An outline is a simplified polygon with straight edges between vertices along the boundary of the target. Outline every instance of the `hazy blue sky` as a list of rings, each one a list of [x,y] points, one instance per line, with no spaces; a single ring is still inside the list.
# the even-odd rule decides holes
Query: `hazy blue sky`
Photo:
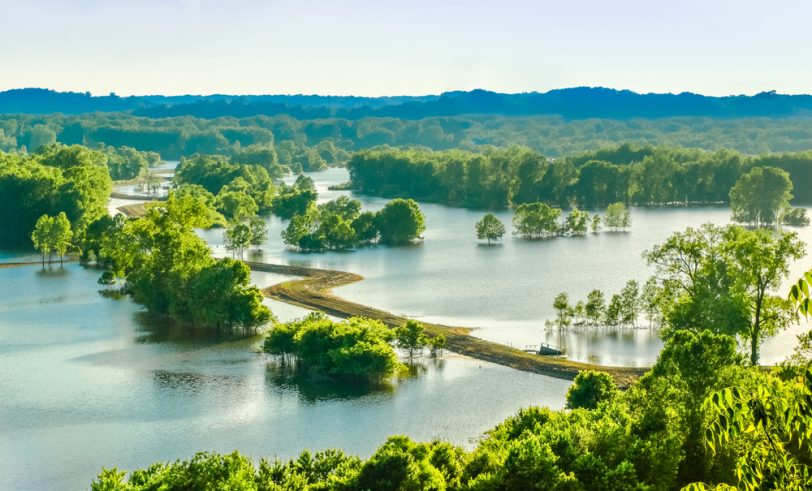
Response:
[[[569,86],[598,85],[647,92],[691,91],[719,95],[775,90],[786,93],[812,93],[812,1],[720,1],[474,0],[289,0],[0,0],[0,44],[0,89],[35,86],[100,93],[138,94],[155,93],[303,93],[381,95],[438,93],[446,90],[481,88],[507,92],[540,91]]]

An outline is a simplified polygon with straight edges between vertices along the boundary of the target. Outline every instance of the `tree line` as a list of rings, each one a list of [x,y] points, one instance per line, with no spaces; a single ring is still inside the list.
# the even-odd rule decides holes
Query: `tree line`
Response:
[[[274,144],[284,165],[310,170],[346,162],[351,152],[383,145],[394,146],[418,146],[438,150],[461,148],[470,150],[486,145],[505,147],[516,145],[525,146],[550,157],[570,156],[624,142],[643,145],[689,147],[715,151],[723,147],[751,155],[805,151],[812,148],[812,122],[804,118],[770,120],[746,118],[717,119],[699,118],[626,119],[570,119],[554,116],[505,117],[496,115],[408,118],[379,117],[354,120],[342,118],[299,118],[289,115],[207,118],[184,116],[154,118],[112,113],[78,115],[0,115],[0,149],[8,151],[25,147],[31,151],[46,143],[128,146],[144,151],[156,151],[169,160],[198,153],[231,155],[235,151],[248,146]]]
[[[752,169],[760,167],[773,167],[786,171],[795,186],[797,202],[812,203],[812,190],[802,184],[812,179],[812,153],[805,152],[748,156],[728,150],[707,151],[685,148],[624,145],[551,160],[527,148],[486,148],[476,152],[463,150],[432,151],[420,149],[380,149],[357,152],[348,163],[352,188],[359,192],[383,196],[402,196],[452,205],[498,209],[525,203],[542,202],[561,207],[577,206],[583,209],[602,207],[615,202],[639,205],[729,203],[731,190],[739,178]]]

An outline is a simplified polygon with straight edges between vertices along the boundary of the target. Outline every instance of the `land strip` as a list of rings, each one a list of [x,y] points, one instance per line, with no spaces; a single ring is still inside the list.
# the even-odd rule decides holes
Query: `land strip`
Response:
[[[297,276],[302,278],[274,285],[263,290],[267,297],[313,310],[319,310],[334,316],[344,318],[358,316],[376,319],[389,326],[396,326],[405,322],[408,318],[347,300],[330,293],[333,288],[361,281],[363,277],[354,273],[302,267],[253,262],[247,262],[250,268],[255,271]],[[537,355],[472,336],[470,328],[458,327],[422,322],[428,334],[434,336],[441,334],[446,338],[449,350],[463,355],[524,371],[570,380],[583,370],[596,370],[611,374],[620,386],[626,387],[645,372],[648,368],[635,368],[602,366],[569,360],[559,357]]]

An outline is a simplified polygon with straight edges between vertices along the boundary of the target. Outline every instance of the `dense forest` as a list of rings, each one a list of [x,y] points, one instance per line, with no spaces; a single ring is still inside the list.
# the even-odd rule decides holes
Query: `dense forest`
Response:
[[[722,119],[690,117],[655,119],[568,119],[558,116],[496,116],[478,115],[430,117],[415,120],[386,117],[366,118],[354,120],[344,118],[308,119],[281,115],[204,119],[187,116],[160,118],[137,117],[125,114],[89,114],[69,116],[0,115],[0,149],[8,151],[25,147],[31,151],[47,143],[129,146],[138,150],[158,152],[164,159],[176,159],[196,153],[232,155],[248,146],[274,144],[281,164],[316,170],[322,166],[346,162],[349,152],[382,145],[397,146],[421,146],[436,150],[459,148],[471,150],[483,146],[525,146],[549,157],[565,156],[628,142],[638,145],[677,146],[715,150],[726,148],[749,154],[802,151],[812,149],[812,118],[769,119],[759,118]]]
[[[72,226],[75,239],[81,241],[88,226],[94,221],[107,214],[107,203],[112,186],[106,154],[79,146],[50,145],[40,148],[35,154],[7,154],[0,151],[0,195],[4,200],[4,206],[0,207],[0,244],[19,246],[30,245],[30,237],[37,221],[43,215],[56,215],[63,211]]]
[[[544,202],[566,207],[576,205],[582,208],[603,207],[615,201],[640,205],[727,203],[731,189],[740,177],[752,168],[771,166],[786,170],[794,184],[795,201],[802,203],[812,203],[812,190],[805,184],[812,181],[812,152],[785,153],[750,156],[728,150],[708,151],[695,149],[624,144],[562,158],[549,159],[527,148],[513,147],[504,149],[488,148],[478,152],[461,150],[435,151],[416,149],[392,149],[368,150],[356,153],[348,163],[352,188],[363,193],[386,196],[403,196],[455,205],[491,208],[502,208],[523,203]]]

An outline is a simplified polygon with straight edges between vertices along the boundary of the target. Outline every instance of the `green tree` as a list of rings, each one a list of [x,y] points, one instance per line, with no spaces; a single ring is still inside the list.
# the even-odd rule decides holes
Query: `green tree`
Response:
[[[41,253],[42,259],[42,266],[44,269],[46,255],[49,255],[49,266],[52,262],[50,257],[53,251],[53,242],[52,242],[54,223],[54,218],[47,215],[42,215],[37,221],[34,229],[31,235],[31,239],[35,248]]]
[[[658,325],[662,322],[661,309],[661,301],[662,291],[657,282],[656,278],[650,277],[644,284],[641,290],[640,298],[641,306],[646,318],[649,322],[649,328],[655,323]]]
[[[249,195],[245,193],[237,191],[228,191],[218,194],[216,203],[218,211],[224,215],[227,219],[239,222],[240,221],[249,219],[257,215],[259,209],[254,199]]]
[[[556,325],[559,330],[570,326],[572,321],[571,316],[571,312],[572,310],[569,301],[568,295],[566,292],[562,292],[555,297],[553,303],[553,307],[556,312]]]
[[[394,351],[388,342],[392,337],[392,333],[388,328],[378,321],[360,318],[352,318],[340,323],[334,322],[321,313],[314,313],[303,319],[288,323],[281,334],[271,334],[265,345],[265,351],[274,354],[290,353],[297,361],[297,367],[307,374],[315,377],[341,379],[353,382],[379,382],[389,377],[397,370],[401,368]],[[288,346],[289,331],[293,332],[293,347]]]
[[[639,283],[635,280],[629,280],[619,294],[620,300],[620,322],[625,325],[635,326],[640,313],[640,306]]]
[[[191,278],[188,285],[190,321],[195,324],[218,330],[229,330],[240,329],[252,331],[274,319],[270,311],[262,303],[264,297],[256,287],[250,286],[250,271],[247,265],[241,261],[225,258],[214,262],[210,267],[204,268]]]
[[[252,217],[249,223],[250,233],[251,234],[250,245],[254,247],[258,250],[267,242],[268,234],[268,229],[265,220],[259,217]]]
[[[243,257],[244,250],[250,246],[253,238],[252,232],[248,224],[241,223],[235,223],[226,230],[224,236],[225,245],[226,249],[232,251],[232,254],[237,254],[241,260]]]
[[[513,216],[514,234],[524,237],[536,239],[557,233],[558,229],[558,220],[561,214],[561,209],[557,208],[552,208],[544,203],[526,203],[518,205]]]
[[[617,202],[609,205],[606,210],[604,221],[605,226],[614,230],[629,228],[631,225],[631,214],[629,209],[621,202]]]
[[[70,222],[64,212],[60,212],[57,216],[53,217],[46,215],[41,216],[38,220],[32,233],[31,238],[35,248],[42,254],[43,268],[46,254],[49,256],[48,263],[51,264],[52,253],[56,253],[60,258],[60,265],[62,265],[64,255],[70,246],[73,235]]]
[[[500,239],[504,234],[506,230],[504,224],[494,215],[488,212],[481,220],[477,222],[475,226],[478,240],[486,239],[489,245],[493,239],[495,241]]]
[[[425,222],[423,214],[416,202],[410,199],[396,199],[389,202],[377,213],[376,222],[380,235],[380,239],[383,243],[397,245],[408,243],[418,238],[425,229]]]
[[[810,225],[810,220],[808,216],[805,208],[789,208],[783,213],[782,224],[790,226],[803,227]]]
[[[427,345],[429,341],[424,332],[424,327],[418,322],[413,320],[409,320],[395,330],[395,337],[398,347],[407,352],[410,360],[414,357],[414,355],[421,352]]]
[[[595,289],[589,292],[585,306],[585,314],[588,320],[592,325],[596,325],[601,322],[605,315],[606,305],[605,296],[602,291]]]
[[[751,364],[757,363],[759,347],[764,338],[787,326],[793,319],[788,304],[771,293],[788,274],[789,261],[803,256],[803,246],[794,233],[778,233],[762,230],[746,230],[737,226],[720,227],[707,224],[698,229],[688,229],[674,234],[645,255],[650,263],[656,266],[659,279],[668,293],[664,295],[663,312],[669,328],[701,330],[705,329],[742,337],[749,344]]]
[[[581,235],[586,235],[588,228],[589,215],[587,212],[581,211],[576,208],[571,211],[566,218],[562,230],[564,234]]]
[[[592,216],[591,223],[591,230],[593,234],[597,233],[600,231],[601,227],[601,219],[600,215],[596,214]]]
[[[789,261],[801,258],[804,254],[803,244],[794,233],[784,233],[774,234],[764,230],[748,231],[733,226],[727,231],[724,249],[730,257],[728,272],[734,279],[734,288],[744,300],[749,313],[748,322],[739,332],[750,344],[750,363],[757,364],[759,357],[759,347],[764,338],[768,337],[785,328],[794,320],[789,304],[781,297],[771,294],[788,275]]]
[[[793,185],[787,172],[775,167],[755,167],[745,174],[741,176],[730,191],[730,203],[733,220],[754,227],[772,227],[781,223],[782,219],[782,213],[789,208],[789,202],[792,198],[792,191]]]
[[[567,407],[571,409],[584,408],[589,409],[593,409],[597,408],[599,403],[610,400],[617,396],[619,392],[612,376],[604,372],[599,372],[590,370],[586,370],[578,373],[566,394]]]
[[[60,212],[53,220],[51,229],[49,233],[52,250],[60,257],[60,266],[62,266],[64,256],[70,246],[73,235],[70,222],[64,212]]]
[[[428,338],[428,344],[432,356],[441,356],[445,347],[447,343],[446,337],[441,334]]]
[[[782,384],[760,385],[754,388],[730,387],[714,393],[707,398],[706,405],[712,416],[712,422],[705,435],[706,446],[714,453],[734,444],[744,436],[747,441],[745,448],[738,454],[735,466],[736,489],[753,490],[765,489],[804,490],[812,487],[812,371],[806,371],[804,375],[795,379],[786,387]],[[698,483],[685,488],[689,490],[706,490],[707,486]]]
[[[614,327],[620,325],[622,321],[623,305],[622,297],[618,294],[613,294],[611,297],[606,309],[604,320],[607,326]]]

